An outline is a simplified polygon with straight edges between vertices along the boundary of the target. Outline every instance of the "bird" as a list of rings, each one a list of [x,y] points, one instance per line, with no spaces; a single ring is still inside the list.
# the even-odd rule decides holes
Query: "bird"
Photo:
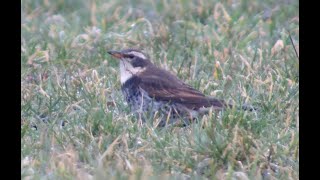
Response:
[[[168,125],[177,124],[185,126],[189,125],[198,117],[208,112],[211,108],[216,111],[220,111],[227,108],[233,108],[232,104],[227,103],[223,100],[218,99],[205,95],[198,90],[185,83],[176,76],[170,72],[153,64],[149,58],[149,56],[138,49],[131,49],[115,50],[106,51],[113,57],[119,60],[121,90],[125,100],[130,107],[131,110],[143,124],[148,119],[159,119],[156,123],[157,127],[163,127]]]

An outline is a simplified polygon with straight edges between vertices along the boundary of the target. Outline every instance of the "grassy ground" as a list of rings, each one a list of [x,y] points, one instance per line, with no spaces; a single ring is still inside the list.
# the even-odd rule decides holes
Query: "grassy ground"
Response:
[[[21,62],[22,66],[21,75],[21,157],[22,161],[21,170],[23,179],[197,179],[298,179],[299,173],[299,16],[299,5],[297,0],[244,0],[210,1],[204,0],[180,1],[160,0],[105,1],[71,0],[23,0],[21,11]],[[211,113],[201,118],[200,122],[185,128],[178,127],[154,128],[152,124],[145,124],[140,128],[124,101],[120,91],[118,62],[109,56],[105,51],[122,49],[128,47],[142,48],[144,52],[148,53],[155,64],[169,70],[191,85],[208,95],[214,96],[239,104],[245,103],[257,106],[260,110],[255,113],[234,110],[227,110],[219,114]]]

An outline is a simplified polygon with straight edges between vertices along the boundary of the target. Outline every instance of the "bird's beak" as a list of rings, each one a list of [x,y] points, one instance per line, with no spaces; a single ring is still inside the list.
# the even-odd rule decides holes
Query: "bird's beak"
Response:
[[[113,50],[107,52],[114,57],[119,59],[123,57],[123,54],[121,52]]]

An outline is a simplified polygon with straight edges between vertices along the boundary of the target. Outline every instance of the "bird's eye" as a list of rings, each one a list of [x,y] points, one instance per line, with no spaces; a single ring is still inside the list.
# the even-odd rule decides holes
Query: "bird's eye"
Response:
[[[128,54],[124,56],[127,58],[132,59],[134,58],[134,55],[130,54]]]

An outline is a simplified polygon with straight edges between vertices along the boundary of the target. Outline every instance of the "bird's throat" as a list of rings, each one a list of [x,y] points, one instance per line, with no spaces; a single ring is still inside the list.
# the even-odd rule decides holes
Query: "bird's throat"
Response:
[[[133,76],[133,74],[129,69],[128,71],[128,67],[126,67],[127,65],[122,59],[120,62],[120,80],[121,84],[123,84]]]

